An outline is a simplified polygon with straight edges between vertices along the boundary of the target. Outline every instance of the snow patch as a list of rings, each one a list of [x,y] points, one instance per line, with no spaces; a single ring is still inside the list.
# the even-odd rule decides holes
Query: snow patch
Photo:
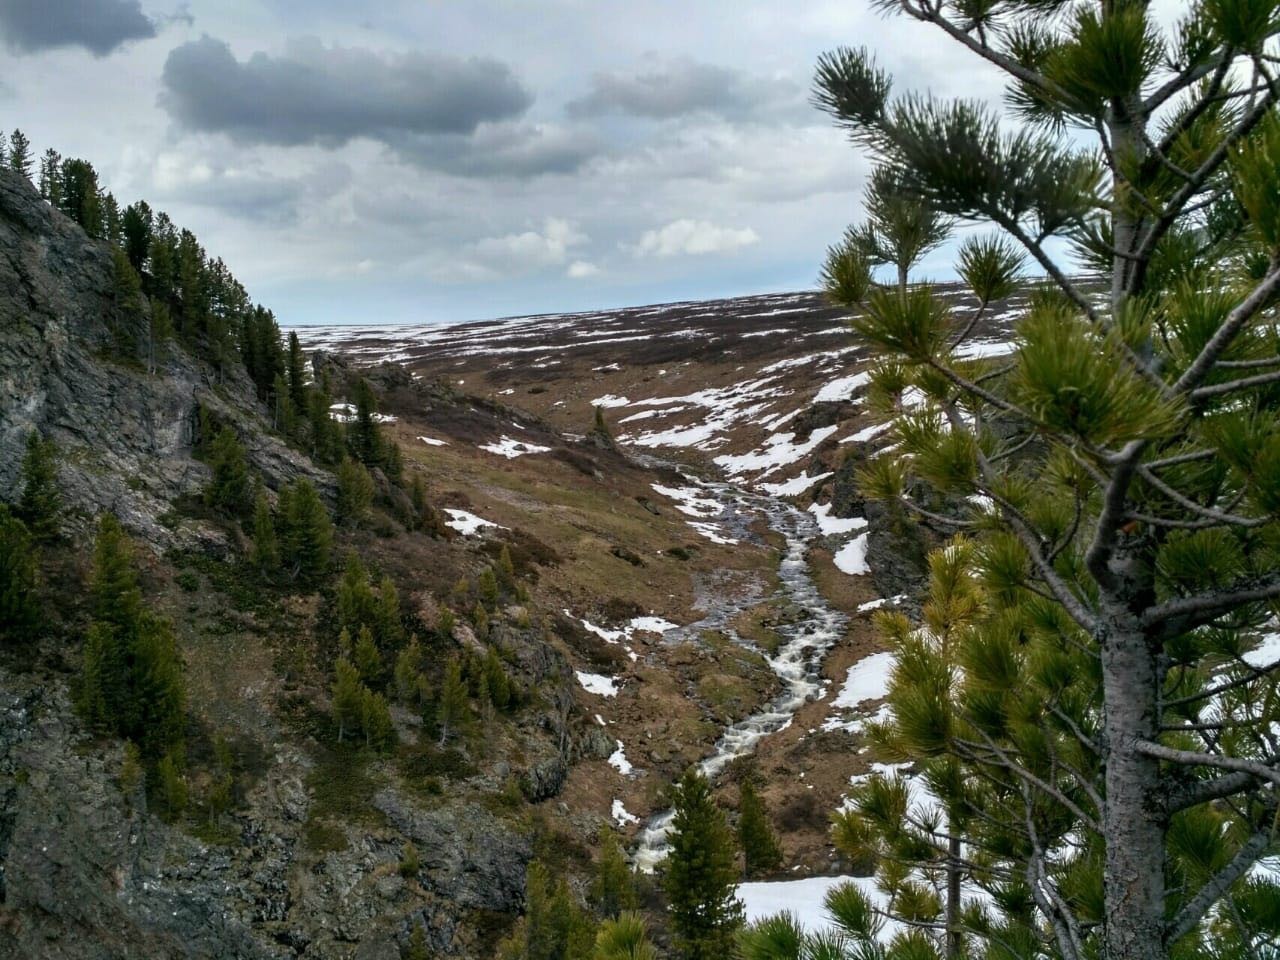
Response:
[[[575,671],[576,677],[582,687],[589,692],[604,697],[616,697],[618,690],[614,679],[608,676],[580,671]]]
[[[499,442],[479,445],[479,449],[511,459],[524,455],[548,452],[552,448],[513,439],[504,435]]]
[[[868,542],[865,532],[847,543],[835,554],[833,561],[839,570],[850,575],[865,575],[871,572],[866,557]]]
[[[444,512],[453,519],[446,521],[446,525],[465,536],[474,535],[484,528],[491,527],[498,529],[508,529],[500,525],[484,519],[467,511],[453,508],[444,508]]]

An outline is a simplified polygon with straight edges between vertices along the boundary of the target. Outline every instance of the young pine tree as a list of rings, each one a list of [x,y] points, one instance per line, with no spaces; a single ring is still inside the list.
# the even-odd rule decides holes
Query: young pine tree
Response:
[[[782,853],[770,823],[767,811],[752,779],[749,775],[741,783],[737,829],[738,841],[743,854],[745,871],[747,878],[755,878],[775,870],[782,864]]]
[[[36,592],[38,582],[37,577],[36,549],[24,523],[14,515],[6,505],[0,504],[0,640],[9,643],[25,642],[37,636],[40,608]]]
[[[355,665],[363,682],[367,684],[377,684],[381,681],[382,667],[382,658],[370,628],[365,624],[358,632],[353,653]]]
[[[503,960],[591,960],[595,932],[590,919],[576,903],[565,879],[553,882],[547,869],[536,860],[529,864],[526,875],[525,913],[510,936],[499,947],[498,956]]]
[[[213,474],[204,494],[206,503],[233,516],[242,516],[248,508],[251,486],[245,449],[231,427],[223,427],[216,435],[209,447],[208,462]]]
[[[368,467],[380,465],[384,456],[383,441],[376,418],[377,405],[373,390],[365,379],[361,378],[356,385],[354,393],[355,415],[348,429],[348,444],[353,456]]]
[[[337,737],[340,744],[348,735],[360,730],[364,691],[357,668],[349,661],[341,657],[335,664],[335,678],[331,691],[334,724],[337,728]]]
[[[449,739],[460,736],[464,733],[470,717],[470,710],[466,685],[463,679],[461,664],[456,656],[448,660],[437,703],[437,724],[440,732],[439,745],[443,747]]]
[[[310,584],[316,584],[328,571],[333,538],[333,529],[329,514],[313,485],[306,479],[300,478],[293,483],[287,499],[287,509],[284,513],[284,533],[283,555],[294,576]]]
[[[636,908],[638,899],[633,874],[627,863],[622,847],[615,832],[606,825],[600,830],[599,842],[600,856],[590,890],[590,902],[602,918],[616,918],[625,911]]]
[[[658,960],[658,952],[648,937],[646,923],[642,915],[636,912],[624,912],[615,918],[605,920],[597,931],[592,960]]]
[[[56,537],[62,509],[62,500],[57,475],[57,448],[54,440],[42,438],[38,431],[32,431],[28,436],[21,468],[22,491],[15,511],[37,541],[47,541]]]
[[[277,573],[280,563],[280,554],[274,516],[264,487],[259,479],[256,485],[253,515],[253,545],[251,558],[254,565],[264,575],[270,577]]]
[[[346,526],[357,527],[367,522],[370,514],[374,491],[373,480],[364,465],[350,457],[346,457],[339,466],[337,472],[338,488],[336,508],[336,517],[338,522]]]
[[[922,762],[945,814],[898,824],[928,834],[910,866],[928,872],[959,859],[944,835],[963,823],[960,851],[972,880],[994,891],[986,917],[947,915],[938,952],[1006,953],[1114,960],[1248,954],[1276,938],[1280,886],[1254,865],[1277,852],[1272,826],[1279,769],[1270,739],[1276,659],[1254,646],[1280,590],[1275,534],[1280,522],[1280,379],[1275,309],[1280,286],[1280,92],[1271,62],[1280,21],[1243,0],[1187,5],[1178,20],[1160,18],[1148,3],[902,2],[892,9],[940,33],[1006,77],[1008,111],[1001,116],[980,104],[893,93],[892,81],[866,50],[840,49],[820,60],[814,99],[911,195],[942,216],[988,225],[994,233],[964,243],[957,271],[973,296],[964,310],[926,285],[906,290],[870,284],[865,253],[846,243],[833,248],[824,275],[831,298],[854,314],[853,329],[923,401],[887,434],[894,451],[861,471],[862,491],[944,531],[968,534],[981,608],[947,618],[960,626],[945,644],[929,624],[891,626],[899,649],[891,736],[909,762]],[[998,357],[973,341],[1024,256],[1048,277]],[[905,811],[902,789],[888,781],[866,803]],[[1070,244],[1100,284],[1078,278],[1063,245]],[[870,843],[899,855],[898,833]],[[888,816],[859,826],[888,830]]]
[[[734,842],[723,813],[712,798],[710,783],[692,768],[676,785],[673,792],[674,813],[664,883],[675,940],[682,956],[690,960],[722,960],[733,953],[735,936],[743,921],[743,906],[736,896],[738,872]]]

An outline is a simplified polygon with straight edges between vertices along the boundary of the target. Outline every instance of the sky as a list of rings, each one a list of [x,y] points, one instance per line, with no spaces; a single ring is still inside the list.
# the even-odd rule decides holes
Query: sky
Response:
[[[825,249],[857,218],[868,161],[808,100],[817,56],[838,46],[869,46],[905,90],[998,101],[1001,78],[929,27],[875,13],[865,0],[632,0],[384,0],[366,5],[345,0],[0,0],[0,129],[22,128],[38,154],[48,147],[93,161],[102,181],[123,203],[142,198],[194,232],[285,325],[444,322],[813,288]],[[944,248],[922,265],[923,276],[948,277],[952,250]]]

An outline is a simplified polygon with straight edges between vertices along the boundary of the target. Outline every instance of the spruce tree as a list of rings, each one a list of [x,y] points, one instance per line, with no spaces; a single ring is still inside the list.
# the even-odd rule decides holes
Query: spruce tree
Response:
[[[32,161],[31,157],[30,142],[20,129],[15,129],[10,136],[7,161],[10,169],[20,174],[30,181]]]
[[[306,359],[296,332],[290,331],[288,339],[288,347],[286,365],[286,370],[288,381],[289,398],[294,409],[299,411],[308,409],[308,395],[309,391],[306,368]]]
[[[691,768],[675,786],[672,797],[674,813],[664,883],[675,940],[682,956],[690,960],[719,960],[732,955],[735,934],[742,925],[743,907],[736,897],[738,873],[733,837],[721,811],[712,797],[709,781]]]
[[[994,912],[979,921],[934,896],[939,952],[986,950],[1112,960],[1164,960],[1208,948],[1247,954],[1278,931],[1269,909],[1238,907],[1280,902],[1280,888],[1253,865],[1277,851],[1270,826],[1280,772],[1267,735],[1277,663],[1251,650],[1280,590],[1276,545],[1279,479],[1276,304],[1280,286],[1280,89],[1274,79],[1275,10],[1236,0],[1193,5],[1166,27],[1145,3],[904,2],[891,9],[941,33],[1005,75],[1010,113],[1001,119],[981,104],[894,93],[891,79],[865,50],[839,49],[820,60],[814,98],[904,191],[940,216],[988,225],[994,233],[965,242],[957,270],[973,298],[963,307],[927,285],[906,289],[872,283],[866,252],[847,242],[832,248],[823,277],[833,301],[851,311],[856,335],[885,358],[871,385],[897,395],[911,387],[922,404],[897,418],[888,436],[899,445],[860,471],[862,492],[944,532],[966,534],[978,607],[945,617],[956,628],[946,643],[925,623],[885,622],[899,656],[884,747],[923,767],[945,817],[910,815],[902,785],[878,780],[857,831],[888,828],[872,804],[909,813],[899,827],[928,835],[913,853],[920,870],[956,876],[990,887]],[[974,345],[1023,257],[1047,276],[1004,349]],[[1103,279],[1098,288],[1072,274],[1064,243]],[[958,856],[946,825],[965,824]],[[892,836],[872,845],[899,856],[904,852]]]
[[[62,183],[61,176],[62,156],[52,148],[48,148],[43,155],[40,163],[39,188],[42,197],[57,209],[61,209],[61,201]]]
[[[377,409],[376,397],[366,379],[362,378],[356,384],[354,395],[355,415],[349,426],[348,435],[348,443],[353,456],[367,466],[376,466],[382,462],[384,454],[382,436],[376,419]]]
[[[743,854],[745,871],[748,878],[755,878],[777,869],[782,863],[782,853],[770,823],[764,803],[757,791],[752,777],[748,776],[741,783],[737,829],[738,841]]]
[[[36,592],[37,580],[36,550],[26,526],[6,505],[0,504],[0,640],[11,643],[28,641],[37,635],[40,610]]]
[[[125,208],[121,222],[121,228],[124,250],[129,261],[135,270],[141,273],[148,263],[152,238],[153,216],[149,205],[144,201],[139,201]]]
[[[57,536],[62,509],[62,500],[57,475],[57,448],[54,440],[43,438],[38,431],[32,431],[27,438],[20,476],[22,489],[17,505],[17,515],[23,521],[34,538],[39,541],[47,541]]]

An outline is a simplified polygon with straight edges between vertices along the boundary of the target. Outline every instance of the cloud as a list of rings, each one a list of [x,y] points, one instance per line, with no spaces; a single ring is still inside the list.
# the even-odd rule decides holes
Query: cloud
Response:
[[[568,174],[576,172],[604,150],[602,140],[590,130],[553,125],[518,122],[481,123],[471,134],[421,135],[400,135],[387,138],[386,142],[403,158],[412,163],[458,176],[476,178],[528,178],[551,174]]]
[[[669,257],[683,255],[697,255],[727,253],[758,243],[760,238],[751,227],[738,229],[718,226],[707,221],[684,218],[674,221],[659,229],[646,231],[634,249],[638,256]]]
[[[635,73],[599,72],[592,76],[590,93],[569,103],[566,108],[570,116],[581,117],[620,114],[662,121],[694,114],[707,114],[736,119],[743,119],[774,111],[780,106],[803,106],[802,90],[790,80],[754,77],[742,71],[681,58],[652,61],[651,67]]]
[[[583,279],[598,275],[601,272],[599,267],[593,263],[582,260],[576,260],[569,265],[566,271],[566,277],[570,279]]]
[[[570,221],[560,218],[548,217],[542,228],[481,239],[465,246],[461,256],[433,266],[430,271],[435,279],[451,282],[470,282],[499,280],[563,265],[568,260],[571,249],[584,245],[590,238]],[[579,268],[592,265],[576,261],[569,269]]]
[[[0,31],[8,48],[17,53],[30,54],[62,47],[81,47],[98,57],[105,57],[130,41],[151,38],[156,35],[156,25],[142,12],[139,0],[0,0]]]
[[[207,36],[172,50],[163,69],[160,103],[183,130],[225,133],[238,142],[295,146],[307,144],[335,147],[362,137],[389,143],[417,136],[440,135],[458,137],[473,134],[482,124],[517,117],[529,108],[533,98],[506,64],[487,58],[463,58],[427,53],[381,54],[362,48],[328,47],[313,39],[291,41],[280,57],[259,52],[239,62],[226,42]]]

